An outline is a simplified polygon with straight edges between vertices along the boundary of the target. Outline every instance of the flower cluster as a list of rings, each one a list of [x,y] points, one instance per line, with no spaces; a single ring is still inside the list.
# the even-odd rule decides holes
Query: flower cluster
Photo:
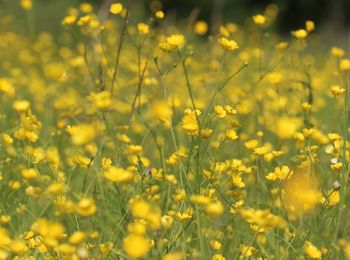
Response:
[[[0,87],[0,259],[160,259],[169,260],[192,259],[350,259],[350,245],[347,228],[349,192],[350,131],[349,114],[349,54],[340,46],[329,46],[322,40],[322,33],[310,19],[283,39],[272,30],[279,9],[273,3],[260,13],[247,18],[244,23],[227,22],[216,27],[194,15],[186,25],[177,22],[162,9],[161,1],[151,1],[149,17],[142,19],[128,2],[82,3],[78,6],[65,6],[71,1],[40,1],[22,0],[4,3],[0,11],[0,50]],[[61,10],[58,6],[67,8],[64,14],[58,11],[62,22],[41,30],[46,9]]]

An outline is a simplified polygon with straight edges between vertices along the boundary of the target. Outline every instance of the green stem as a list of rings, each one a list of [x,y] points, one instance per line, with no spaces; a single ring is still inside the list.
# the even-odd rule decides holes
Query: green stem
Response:
[[[196,118],[199,130],[199,134],[201,132],[201,128],[200,123],[197,112],[196,106],[194,100],[191,86],[189,78],[188,73],[186,66],[186,58],[183,58],[179,49],[177,47],[177,52],[181,61],[181,62],[183,69],[186,81],[186,85],[189,93],[190,98]]]
[[[111,88],[111,95],[113,96],[115,82],[116,80],[118,69],[120,57],[121,52],[125,34],[127,26],[129,13],[129,9],[127,7],[126,12],[126,13],[124,17],[122,30],[121,31],[119,44],[117,50],[117,55],[114,68],[112,79]]]

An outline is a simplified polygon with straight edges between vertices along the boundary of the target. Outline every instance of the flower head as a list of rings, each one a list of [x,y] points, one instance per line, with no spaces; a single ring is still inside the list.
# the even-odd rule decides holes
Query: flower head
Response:
[[[239,47],[236,41],[232,40],[229,40],[229,39],[225,37],[222,37],[218,39],[218,42],[222,48],[228,51],[232,51],[239,48]]]

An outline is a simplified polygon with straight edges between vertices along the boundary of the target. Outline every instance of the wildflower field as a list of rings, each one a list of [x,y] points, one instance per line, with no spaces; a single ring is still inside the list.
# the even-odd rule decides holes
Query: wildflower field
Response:
[[[279,36],[273,29],[279,7],[272,4],[239,24],[229,21],[213,31],[204,20],[183,21],[174,19],[163,10],[161,1],[152,1],[146,17],[126,2],[96,1],[95,5],[88,3],[65,5],[60,10],[51,10],[61,17],[54,30],[39,30],[37,24],[51,23],[40,18],[51,15],[40,10],[44,1],[15,0],[1,2],[0,15],[0,259],[156,259],[171,260],[194,259],[350,259],[349,185],[350,163],[349,87],[350,57],[342,41],[334,47],[324,38],[313,21],[306,19],[304,28],[296,28],[287,36]]]

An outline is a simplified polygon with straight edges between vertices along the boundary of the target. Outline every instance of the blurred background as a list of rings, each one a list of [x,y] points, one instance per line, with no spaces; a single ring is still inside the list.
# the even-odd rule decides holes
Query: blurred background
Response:
[[[350,23],[350,0],[246,0],[130,0],[130,1],[137,13],[139,21],[148,16],[152,9],[162,8],[171,19],[178,21],[188,21],[193,22],[197,20],[204,20],[209,23],[213,31],[222,23],[233,22],[239,24],[243,24],[247,18],[257,13],[263,13],[270,4],[278,7],[278,15],[277,15],[274,29],[281,34],[290,34],[291,30],[304,27],[305,20],[314,20],[318,28],[324,28],[336,32],[343,32],[348,30]],[[41,18],[35,22],[37,30],[51,30],[59,26],[61,20],[69,6],[79,6],[79,3],[88,2],[94,5],[96,9],[105,8],[111,3],[120,1],[125,4],[127,0],[33,0],[33,16]],[[22,14],[19,5],[20,0],[0,0],[0,13],[2,16],[8,12]],[[21,20],[20,14],[16,19]],[[23,17],[23,23],[27,22]]]
[[[221,21],[228,22],[235,22],[239,24],[243,22],[246,17],[264,11],[267,6],[274,4],[278,7],[279,11],[275,25],[278,32],[283,34],[285,33],[289,34],[291,30],[304,27],[305,21],[309,19],[314,21],[319,26],[323,26],[332,27],[338,30],[342,31],[348,27],[350,23],[350,0],[262,0],[163,0],[162,2],[164,9],[170,12],[174,12],[179,16],[184,18],[188,16],[197,9],[199,18],[207,21],[213,24],[220,23]]]

